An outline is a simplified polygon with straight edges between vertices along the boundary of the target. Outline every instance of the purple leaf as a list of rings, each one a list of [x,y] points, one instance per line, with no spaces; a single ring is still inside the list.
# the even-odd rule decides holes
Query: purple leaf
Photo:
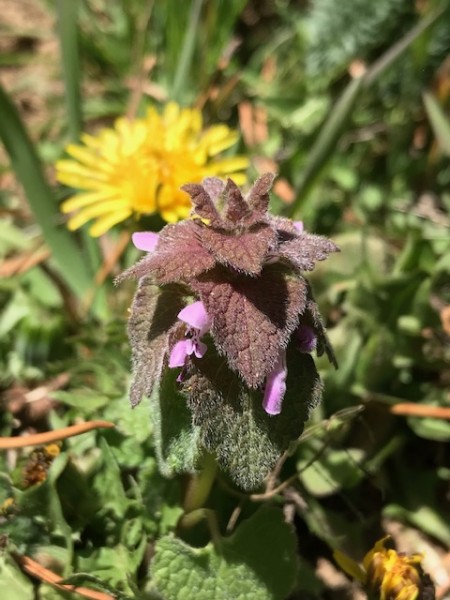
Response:
[[[251,211],[247,203],[244,199],[240,190],[234,182],[230,179],[228,179],[224,193],[226,199],[225,224],[226,229],[232,229],[241,224],[249,215]]]
[[[192,203],[194,207],[194,214],[206,219],[214,226],[220,226],[221,219],[213,201],[204,187],[200,184],[195,184],[187,184],[181,187],[182,190],[188,193],[191,197]]]
[[[226,184],[225,184],[224,180],[220,179],[216,177],[207,177],[202,180],[202,185],[204,189],[207,193],[214,204],[216,206],[219,198],[223,192]]]
[[[251,275],[257,275],[261,272],[265,258],[268,253],[269,249],[275,242],[275,233],[269,225],[259,224],[244,232],[238,235],[205,227],[201,233],[201,241],[204,247],[208,249],[219,263],[232,268],[238,271]]]
[[[287,260],[297,268],[303,271],[313,270],[316,262],[324,260],[333,252],[338,252],[339,248],[330,240],[322,236],[306,233],[302,233],[295,237],[281,243],[276,254]]]
[[[272,173],[266,173],[257,180],[249,192],[247,199],[248,204],[251,211],[251,215],[249,219],[247,219],[247,225],[251,225],[266,220],[267,211],[270,199],[269,192],[272,186],[275,175]]]
[[[307,285],[304,279],[279,264],[266,266],[259,277],[230,277],[225,269],[217,268],[191,284],[199,294],[212,320],[212,334],[216,345],[221,353],[227,356],[230,367],[239,373],[249,387],[255,388],[262,384],[267,374],[272,370],[282,348],[286,347],[290,336],[297,326],[300,314],[305,310]]]
[[[140,278],[144,276],[150,277],[153,282],[159,284],[165,284],[175,282],[187,281],[214,267],[215,259],[201,244],[198,238],[202,225],[190,220],[173,225],[167,225],[160,233],[157,249],[146,256],[139,262],[127,270],[116,279],[117,283],[128,277]]]

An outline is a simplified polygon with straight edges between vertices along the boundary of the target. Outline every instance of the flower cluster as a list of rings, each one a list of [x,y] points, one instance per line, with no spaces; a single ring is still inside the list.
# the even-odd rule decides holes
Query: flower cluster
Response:
[[[326,238],[305,232],[301,223],[268,214],[269,192],[274,177],[267,173],[257,181],[245,199],[231,178],[226,183],[216,178],[206,178],[202,184],[189,184],[182,188],[191,195],[193,207],[192,218],[181,223],[168,225],[158,234],[141,232],[133,236],[134,245],[148,253],[141,261],[129,269],[122,277],[135,277],[155,285],[155,290],[169,289],[180,298],[182,308],[168,318],[164,334],[155,337],[155,351],[167,355],[167,360],[152,361],[154,372],[148,376],[145,391],[139,386],[132,399],[133,405],[141,400],[136,394],[149,394],[148,381],[157,382],[166,363],[169,368],[182,368],[178,381],[183,381],[185,372],[202,371],[202,362],[209,351],[203,337],[209,336],[218,355],[225,357],[227,368],[234,372],[248,389],[260,391],[263,408],[271,416],[281,413],[288,373],[286,355],[289,345],[300,355],[316,349],[319,355],[326,351],[331,361],[335,362],[317,307],[303,273],[313,269],[316,261],[324,259],[337,250],[335,244]],[[130,338],[136,354],[142,355],[136,334],[141,322],[139,316],[130,320]],[[144,309],[138,294],[133,311],[140,314]]]
[[[214,125],[204,130],[200,110],[180,107],[172,102],[167,105],[161,115],[153,108],[149,109],[145,118],[130,120],[123,118],[117,119],[113,128],[105,128],[95,136],[84,134],[80,145],[71,144],[65,149],[71,158],[56,162],[56,178],[62,183],[82,191],[65,201],[60,208],[64,214],[72,213],[67,226],[74,231],[93,219],[90,235],[100,236],[118,223],[133,215],[139,216],[159,212],[166,222],[174,222],[187,217],[190,207],[189,197],[179,187],[187,181],[200,182],[204,177],[218,175],[229,175],[242,184],[246,179],[242,171],[247,168],[248,161],[246,157],[217,158],[218,154],[232,146],[237,140],[237,134],[224,125]]]
[[[422,600],[434,598],[434,587],[428,576],[423,573],[421,566],[423,556],[419,554],[407,555],[385,547],[386,542],[390,537],[385,537],[378,541],[374,546],[365,556],[361,566],[344,554],[338,551],[334,553],[335,560],[343,570],[363,585],[370,598],[375,598],[381,600]]]

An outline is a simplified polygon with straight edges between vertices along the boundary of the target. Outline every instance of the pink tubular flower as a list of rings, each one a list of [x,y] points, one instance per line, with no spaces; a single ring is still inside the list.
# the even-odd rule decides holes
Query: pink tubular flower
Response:
[[[302,233],[304,230],[304,228],[303,221],[293,221],[293,224],[296,229],[297,229],[298,233]]]
[[[159,239],[159,234],[152,232],[136,232],[132,234],[132,241],[135,247],[140,250],[151,252],[155,249],[158,243]]]
[[[266,412],[271,415],[275,415],[280,414],[282,407],[282,403],[286,389],[287,368],[286,365],[286,350],[281,350],[279,357],[272,370],[268,375],[266,381],[263,402],[263,407]],[[296,334],[298,345],[298,349],[302,352],[307,353],[311,352],[315,349],[317,338],[313,329],[306,325],[300,325],[297,330]]]
[[[300,325],[296,332],[296,336],[298,344],[298,348],[301,352],[306,353],[310,353],[315,349],[317,341],[317,337],[313,329],[307,325]]]
[[[271,415],[278,415],[281,411],[283,398],[286,390],[286,379],[287,375],[286,358],[286,350],[281,350],[279,357],[272,370],[267,376],[263,401],[263,407],[266,412]]]
[[[182,309],[178,314],[179,319],[188,325],[186,333],[186,338],[175,343],[170,353],[169,360],[169,368],[183,367],[188,357],[192,355],[202,359],[208,347],[199,339],[210,330],[211,321],[201,301],[197,301]]]

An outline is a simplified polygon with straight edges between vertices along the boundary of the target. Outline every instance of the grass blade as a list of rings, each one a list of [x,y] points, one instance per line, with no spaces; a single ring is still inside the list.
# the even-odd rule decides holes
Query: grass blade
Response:
[[[192,60],[195,48],[195,44],[197,33],[198,24],[203,3],[203,0],[193,0],[191,7],[188,26],[184,37],[182,46],[172,88],[171,99],[178,101],[183,101],[181,97]]]
[[[69,136],[72,142],[78,142],[83,126],[81,94],[81,74],[78,37],[78,14],[79,4],[78,0],[57,0],[58,28],[62,65],[62,72],[64,84],[68,121]],[[92,274],[97,272],[102,262],[98,245],[89,234],[85,226],[81,232],[82,243],[89,258],[89,262]],[[108,313],[107,308],[105,290],[101,288],[97,288],[92,306],[95,313],[101,317],[106,317]]]
[[[445,114],[433,95],[427,92],[423,94],[424,105],[433,131],[441,150],[448,156],[450,156],[450,121]]]
[[[333,151],[339,140],[351,115],[356,102],[359,97],[363,83],[363,78],[361,77],[351,81],[347,86],[339,99],[325,124],[320,132],[316,142],[313,147],[308,161],[304,169],[301,181],[298,188],[298,192],[297,200],[290,206],[290,214],[294,217],[299,209],[300,202],[304,200],[310,190],[321,173],[324,167],[333,154]]]
[[[58,29],[62,62],[62,74],[64,83],[69,132],[72,141],[78,141],[82,128],[82,118],[80,84],[80,64],[78,48],[78,33],[77,24],[78,0],[57,0],[58,22]]]
[[[10,157],[12,166],[17,178],[23,186],[30,206],[41,229],[46,242],[52,251],[53,258],[63,279],[79,298],[84,295],[91,289],[92,281],[81,252],[67,230],[59,223],[60,217],[52,191],[44,176],[38,156],[15,107],[0,84],[0,136]]]

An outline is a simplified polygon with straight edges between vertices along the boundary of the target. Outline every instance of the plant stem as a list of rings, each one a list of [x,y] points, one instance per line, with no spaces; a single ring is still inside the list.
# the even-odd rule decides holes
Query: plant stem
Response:
[[[217,465],[214,457],[210,454],[205,454],[204,459],[203,468],[199,473],[194,475],[189,483],[184,502],[184,509],[186,514],[202,508],[210,493],[215,477],[217,469]]]

